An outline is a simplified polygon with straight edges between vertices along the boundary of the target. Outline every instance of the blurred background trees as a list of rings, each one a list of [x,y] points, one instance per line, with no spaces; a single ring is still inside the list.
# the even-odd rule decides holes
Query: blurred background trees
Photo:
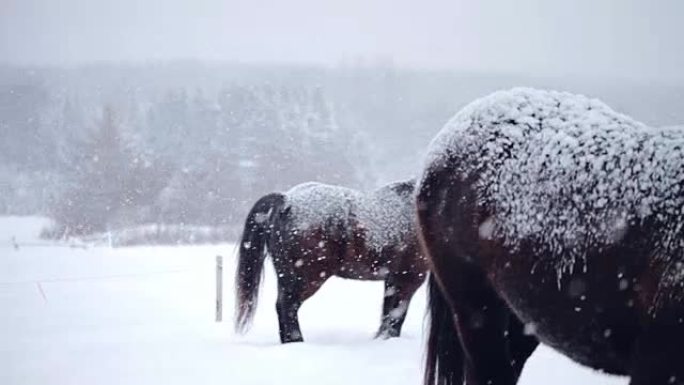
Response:
[[[599,97],[617,109],[654,126],[684,122],[684,87],[629,84],[622,82],[524,78],[519,76],[463,74],[440,71],[409,71],[385,66],[326,69],[309,67],[213,65],[181,62],[151,65],[94,65],[67,69],[53,68],[20,68],[0,66],[0,215],[49,215],[56,221],[53,237],[81,236],[149,225],[159,229],[175,226],[234,229],[222,234],[235,237],[250,206],[264,193],[285,190],[296,184],[313,180],[369,190],[392,180],[412,177],[430,140],[453,113],[466,103],[496,89],[519,85],[559,88]],[[172,242],[174,237],[156,234]]]

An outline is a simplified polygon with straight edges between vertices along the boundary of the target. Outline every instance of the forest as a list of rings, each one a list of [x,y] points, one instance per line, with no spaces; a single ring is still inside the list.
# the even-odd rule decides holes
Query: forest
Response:
[[[0,215],[49,215],[55,223],[43,236],[60,239],[129,233],[120,243],[167,243],[235,240],[249,206],[266,192],[286,190],[299,183],[313,180],[368,190],[387,182],[411,177],[420,166],[423,149],[447,119],[465,103],[493,90],[522,84],[560,88],[596,96],[618,109],[652,125],[665,125],[684,120],[684,87],[599,79],[541,78],[428,70],[397,69],[390,63],[358,63],[333,67],[237,64],[183,61],[142,64],[95,64],[71,67],[0,67]]]

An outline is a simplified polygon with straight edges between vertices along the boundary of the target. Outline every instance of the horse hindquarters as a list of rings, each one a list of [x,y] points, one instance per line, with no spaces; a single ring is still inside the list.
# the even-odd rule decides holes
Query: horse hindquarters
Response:
[[[523,338],[513,341],[508,338],[508,331],[517,321],[489,283],[482,269],[472,257],[477,251],[477,230],[473,229],[475,208],[474,197],[464,182],[452,180],[453,171],[446,166],[439,170],[430,170],[420,188],[417,200],[419,226],[422,240],[432,266],[432,271],[440,285],[441,292],[451,306],[462,350],[465,357],[465,376],[467,385],[510,385],[516,383],[523,364],[537,344],[533,343],[521,348],[520,341],[529,342]],[[452,377],[460,368],[453,367],[457,363],[446,361],[446,350],[438,351],[436,359],[430,361],[431,353],[435,346],[438,331],[431,330],[426,377],[427,385],[436,377],[436,384],[460,384],[459,380]],[[438,305],[431,304],[431,309]]]

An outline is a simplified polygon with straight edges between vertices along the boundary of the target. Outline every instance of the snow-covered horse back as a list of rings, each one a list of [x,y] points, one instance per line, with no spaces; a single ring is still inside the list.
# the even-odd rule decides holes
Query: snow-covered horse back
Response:
[[[647,221],[657,222],[662,229],[655,243],[657,257],[684,260],[684,129],[654,129],[616,112],[600,101],[573,94],[520,88],[505,92],[498,92],[470,104],[454,117],[431,143],[428,162],[438,163],[445,157],[457,157],[457,171],[462,177],[477,176],[478,196],[482,204],[491,207],[494,216],[485,221],[480,235],[504,239],[507,245],[517,247],[522,241],[531,241],[542,249],[557,267],[559,276],[566,271],[570,271],[593,250],[605,248],[622,240],[628,226]],[[680,282],[684,270],[679,266],[667,272]]]
[[[282,343],[302,340],[297,318],[297,312],[302,302],[315,293],[330,276],[337,276],[352,279],[385,281],[385,293],[382,322],[377,335],[381,337],[398,337],[411,298],[425,278],[427,265],[421,254],[416,234],[414,207],[414,180],[389,184],[373,192],[365,193],[344,187],[311,182],[295,186],[283,194],[278,193],[268,194],[255,203],[247,218],[241,244],[237,277],[236,326],[239,331],[245,329],[254,313],[264,258],[267,253],[271,255],[278,278],[278,300],[277,305],[280,327],[280,335]]]
[[[312,182],[295,186],[285,193],[285,208],[291,209],[294,227],[303,232],[312,231],[332,225],[341,225],[350,231],[355,230],[363,237],[367,247],[379,254],[387,247],[396,247],[408,236],[415,237],[415,212],[413,202],[413,182],[409,185],[391,184],[369,193],[365,193],[344,187]]]
[[[524,364],[540,339],[580,363],[612,373],[630,375],[633,384],[684,384],[684,236],[684,130],[676,128],[652,128],[616,112],[600,101],[568,93],[519,88],[495,93],[469,104],[450,120],[430,145],[424,172],[417,186],[418,229],[435,277],[430,282],[431,327],[426,370],[426,383],[461,384],[464,377],[467,384],[515,384]]]

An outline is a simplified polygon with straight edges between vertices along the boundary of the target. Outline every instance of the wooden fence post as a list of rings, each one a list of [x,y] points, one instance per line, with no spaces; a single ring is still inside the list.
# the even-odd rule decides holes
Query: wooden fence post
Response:
[[[223,257],[217,254],[216,259],[216,322],[222,322],[223,292]]]

